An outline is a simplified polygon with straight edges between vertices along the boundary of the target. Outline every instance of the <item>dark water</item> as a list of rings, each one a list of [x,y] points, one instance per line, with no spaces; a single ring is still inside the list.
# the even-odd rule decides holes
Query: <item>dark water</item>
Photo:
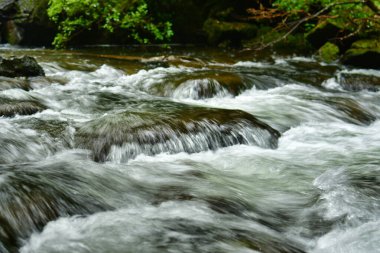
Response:
[[[45,70],[46,77],[19,79],[0,78],[0,110],[17,110],[17,114],[35,114],[0,118],[0,253],[125,252],[332,252],[380,252],[380,121],[380,71],[352,69],[336,64],[322,64],[311,58],[269,55],[260,57],[246,53],[234,53],[193,47],[168,49],[152,48],[91,48],[69,51],[36,50],[1,47],[2,56],[27,54],[35,57]]]

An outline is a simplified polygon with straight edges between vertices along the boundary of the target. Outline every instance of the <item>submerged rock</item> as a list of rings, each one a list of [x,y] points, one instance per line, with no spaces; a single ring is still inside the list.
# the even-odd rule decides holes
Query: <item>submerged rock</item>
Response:
[[[366,110],[358,103],[355,100],[347,98],[336,97],[332,97],[327,100],[327,102],[337,110],[344,113],[347,117],[341,119],[349,123],[360,125],[368,125],[375,121],[376,117]]]
[[[343,55],[342,62],[345,64],[350,65],[358,67],[367,68],[380,69],[380,39],[368,39],[366,40],[360,40],[353,43],[350,49]]]
[[[133,158],[139,154],[153,155],[164,152],[173,153],[185,152],[192,153],[216,149],[237,144],[257,145],[266,148],[276,148],[280,133],[276,130],[247,113],[239,110],[231,110],[199,107],[165,101],[141,101],[135,104],[135,108],[104,116],[86,123],[76,132],[75,139],[77,147],[89,149],[93,151],[95,161],[104,161],[110,159],[123,161]]]
[[[13,89],[17,88],[25,90],[29,90],[31,89],[30,84],[27,80],[20,79],[1,76],[0,77],[0,91],[9,89]]]
[[[45,110],[46,108],[44,105],[37,101],[31,100],[13,100],[6,98],[0,98],[0,116],[11,117],[15,116],[16,115],[29,115]]]
[[[0,252],[17,252],[23,240],[27,239],[33,232],[41,231],[46,224],[61,217],[65,217],[75,215],[84,215],[106,210],[112,209],[107,203],[105,198],[102,194],[112,191],[116,187],[115,184],[98,177],[89,171],[85,174],[86,169],[68,162],[58,161],[45,161],[45,163],[27,163],[15,165],[0,165],[0,225]]]
[[[243,91],[249,88],[242,79],[239,75],[232,73],[224,72],[219,73],[213,73],[197,74],[196,78],[192,77],[185,78],[185,80],[181,80],[174,85],[177,85],[172,95],[177,98],[187,98],[198,99],[209,98],[214,97],[219,95],[223,96],[227,95],[231,95],[235,96],[240,94]]]
[[[335,110],[338,114],[334,113],[339,119],[348,123],[359,125],[368,125],[372,123],[376,120],[376,117],[368,111],[357,102],[353,99],[344,97],[333,96],[335,97],[323,97],[325,98],[319,97],[310,96],[305,96],[308,100],[313,101],[319,102],[328,106]]]
[[[375,91],[375,92],[380,90],[380,77],[378,76],[361,74],[359,73],[341,73],[338,78],[338,81],[341,86],[345,89],[351,91],[357,91],[364,90]]]
[[[0,76],[13,77],[25,77],[44,76],[45,74],[43,69],[42,68],[33,57],[25,56],[21,58],[15,58],[5,59],[0,57]]]

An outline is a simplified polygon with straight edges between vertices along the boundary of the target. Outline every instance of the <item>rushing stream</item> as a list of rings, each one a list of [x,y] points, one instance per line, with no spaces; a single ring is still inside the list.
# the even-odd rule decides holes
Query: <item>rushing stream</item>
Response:
[[[333,253],[380,252],[380,91],[380,71],[348,68],[337,64],[323,64],[311,58],[275,56],[257,57],[251,54],[233,53],[193,47],[164,50],[156,48],[91,48],[69,51],[1,47],[0,51],[3,57],[29,55],[35,57],[44,69],[47,77],[0,79],[0,128],[0,253],[53,253],[198,252]]]

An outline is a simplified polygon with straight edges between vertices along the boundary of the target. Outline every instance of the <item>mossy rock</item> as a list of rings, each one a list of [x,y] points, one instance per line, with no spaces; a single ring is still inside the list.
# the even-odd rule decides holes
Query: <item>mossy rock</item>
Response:
[[[319,59],[328,63],[330,63],[337,60],[339,57],[339,55],[340,51],[338,46],[330,42],[326,42],[318,51],[318,57]]]
[[[130,101],[130,109],[107,115],[84,124],[75,134],[75,142],[77,147],[92,150],[95,161],[104,161],[108,159],[112,148],[120,149],[115,153],[122,154],[118,159],[127,160],[133,158],[139,154],[153,155],[164,152],[173,153],[185,152],[192,153],[216,149],[237,144],[258,145],[264,148],[276,148],[279,135],[279,132],[244,111],[200,107],[165,101]]]
[[[253,24],[240,22],[231,22],[216,20],[218,19],[208,18],[204,24],[203,29],[207,37],[209,44],[213,45],[217,45],[226,41],[232,46],[240,46],[242,40],[247,39],[254,38],[257,33],[257,26]]]
[[[353,43],[351,47],[344,55],[342,59],[342,63],[345,64],[354,66],[358,67],[367,68],[380,69],[380,39],[367,39],[365,40],[360,40]]]
[[[0,116],[11,117],[15,116],[16,115],[30,115],[45,110],[46,108],[44,105],[37,101],[29,100],[13,100],[6,98],[0,98]]]

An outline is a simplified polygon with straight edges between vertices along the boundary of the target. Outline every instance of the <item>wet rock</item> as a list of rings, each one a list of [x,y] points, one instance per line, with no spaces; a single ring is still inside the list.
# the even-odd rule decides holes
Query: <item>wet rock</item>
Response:
[[[360,40],[353,43],[350,49],[346,51],[347,52],[343,55],[342,62],[344,64],[351,65],[356,67],[367,68],[380,69],[380,39],[368,39],[366,40]]]
[[[336,97],[333,97],[328,99],[328,103],[334,107],[338,110],[346,114],[348,116],[342,119],[344,120],[344,121],[355,124],[362,125],[368,125],[372,123],[376,120],[376,117],[366,110],[359,104],[354,100],[353,99]]]
[[[138,101],[127,110],[104,116],[86,123],[76,132],[75,139],[77,147],[92,150],[95,161],[103,161],[110,159],[125,161],[134,157],[139,154],[153,155],[164,152],[173,153],[185,152],[192,153],[216,149],[237,144],[258,145],[264,148],[276,148],[279,136],[279,132],[249,114],[239,110],[232,110],[198,107],[166,101],[159,101]]]
[[[30,90],[30,83],[26,80],[14,78],[4,77],[5,76],[0,76],[0,91],[1,91],[9,89],[13,89],[17,88],[25,90]]]
[[[218,19],[209,18],[204,24],[203,29],[207,36],[208,42],[212,45],[217,45],[223,42],[227,42],[231,46],[240,46],[243,39],[247,39],[254,38],[257,33],[257,26],[253,24],[237,22],[231,22],[216,20]]]
[[[13,100],[5,98],[0,98],[0,116],[11,117],[15,116],[16,115],[29,115],[42,111],[46,109],[46,107],[39,102],[38,101],[28,100]]]
[[[342,97],[327,97],[323,98],[319,97],[305,97],[311,101],[315,101],[320,102],[329,106],[335,110],[341,113],[337,117],[344,121],[352,124],[361,125],[368,125],[372,123],[376,120],[375,116],[369,112],[353,99]]]
[[[54,152],[64,147],[67,148],[72,146],[73,138],[73,134],[74,130],[67,121],[54,120],[50,120],[35,118],[31,118],[22,118],[13,120],[18,124],[24,129],[28,129],[28,130],[32,129],[36,131],[39,135],[51,141],[53,145],[52,144],[51,150]]]
[[[249,87],[242,79],[239,75],[233,73],[223,72],[218,73],[211,73],[197,74],[195,79],[191,77],[181,82],[176,83],[177,86],[174,91],[173,94],[174,97],[198,99],[209,98],[214,97],[219,95],[222,96],[231,95],[235,96],[238,95]],[[173,91],[169,91],[169,95],[170,93]]]
[[[345,89],[351,91],[359,91],[364,90],[375,91],[375,92],[380,90],[380,77],[378,76],[361,74],[359,73],[341,73],[338,77],[338,81],[341,86]]]
[[[0,76],[13,77],[25,77],[44,76],[45,74],[43,69],[42,68],[33,57],[25,56],[21,58],[12,58],[8,59],[0,58]]]
[[[243,77],[236,73],[224,71],[195,71],[192,72],[177,74],[169,76],[165,79],[150,85],[147,89],[148,92],[155,95],[168,97],[185,98],[198,99],[209,98],[217,96],[235,96],[252,87],[254,85],[247,79],[243,79]]]

